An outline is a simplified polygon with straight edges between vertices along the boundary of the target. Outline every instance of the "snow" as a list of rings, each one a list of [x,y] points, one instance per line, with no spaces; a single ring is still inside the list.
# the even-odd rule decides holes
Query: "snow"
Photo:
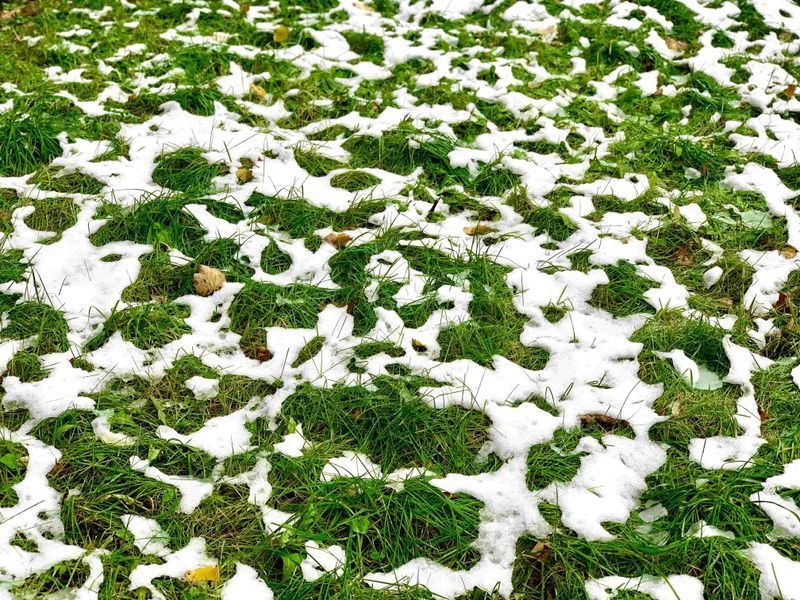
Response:
[[[800,218],[797,195],[772,168],[753,161],[729,166],[720,177],[724,190],[757,194],[753,207],[724,206],[731,221],[751,232],[783,228],[780,246],[728,249],[710,239],[719,219],[696,186],[705,174],[698,168],[680,169],[693,193],[663,188],[608,158],[626,133],[566,118],[565,108],[578,99],[595,101],[613,125],[628,118],[617,104],[628,91],[653,100],[684,95],[686,77],[623,64],[586,81],[579,93],[566,84],[549,98],[526,92],[544,82],[588,73],[592,41],[585,37],[567,52],[569,74],[549,72],[534,51],[517,60],[480,45],[487,28],[467,19],[496,12],[499,24],[523,39],[553,42],[563,20],[584,21],[585,0],[565,0],[562,12],[534,0],[501,4],[484,0],[401,1],[396,19],[383,19],[370,3],[342,0],[337,19],[303,16],[304,33],[312,43],[263,48],[238,43],[239,34],[201,31],[200,21],[212,13],[229,20],[241,11],[252,30],[271,35],[281,23],[273,5],[247,6],[228,0],[215,13],[201,1],[156,41],[98,50],[93,40],[113,8],[73,9],[85,25],[59,31],[60,42],[44,52],[70,52],[76,68],[45,67],[41,78],[85,120],[122,118],[119,136],[130,145],[126,155],[109,159],[111,140],[89,140],[62,133],[53,167],[94,177],[103,187],[95,196],[48,191],[24,177],[0,177],[0,187],[37,202],[69,197],[77,208],[76,223],[57,235],[30,227],[34,207],[25,200],[13,209],[2,249],[20,251],[26,268],[22,280],[0,283],[0,292],[49,305],[64,315],[69,350],[40,356],[46,375],[37,381],[6,374],[2,380],[2,408],[27,412],[22,426],[0,429],[0,439],[22,445],[28,456],[14,506],[0,507],[0,580],[2,590],[65,561],[83,560],[91,573],[73,597],[97,598],[104,575],[103,552],[66,543],[60,515],[66,500],[50,483],[62,452],[32,435],[41,423],[73,411],[88,413],[99,450],[130,453],[129,468],[137,475],[177,489],[180,513],[191,515],[224,484],[244,488],[268,535],[292,531],[294,517],[273,498],[273,463],[317,459],[328,441],[281,420],[282,403],[301,387],[363,386],[369,389],[398,366],[428,381],[417,393],[432,413],[452,407],[481,413],[491,422],[479,458],[497,458],[498,468],[469,475],[410,462],[391,469],[356,447],[324,455],[316,486],[372,480],[391,498],[408,492],[409,479],[424,478],[441,493],[467,495],[482,502],[473,566],[451,569],[428,555],[366,574],[364,584],[379,590],[417,584],[446,599],[479,590],[511,598],[518,540],[524,535],[544,539],[554,530],[538,510],[542,501],[559,506],[562,530],[591,543],[615,540],[611,523],[624,524],[635,514],[648,523],[671,516],[663,506],[641,505],[650,479],[679,451],[701,469],[752,473],[764,443],[755,375],[776,365],[767,343],[782,327],[774,313],[800,264]],[[205,197],[239,208],[245,218],[231,223],[198,199],[182,206],[182,215],[199,222],[205,243],[229,242],[254,283],[338,290],[332,266],[342,251],[324,241],[318,247],[258,217],[247,201],[255,192],[281,201],[303,197],[310,206],[340,213],[370,198],[387,202],[357,228],[347,230],[349,250],[364,251],[364,301],[375,312],[374,326],[359,333],[352,305],[321,304],[307,329],[276,322],[258,332],[273,360],[261,361],[243,353],[231,309],[247,285],[238,275],[208,298],[189,293],[171,301],[188,309],[187,332],[162,347],[141,349],[117,331],[94,351],[86,348],[114,312],[139,305],[123,300],[123,291],[142,274],[142,261],[162,239],[116,241],[98,247],[91,239],[108,221],[105,203],[126,212],[168,192],[153,180],[154,166],[164,151],[196,147],[209,162],[225,166]],[[800,44],[769,33],[757,40],[737,28],[741,10],[731,2],[679,1],[705,26],[694,50],[675,45],[672,23],[654,7],[612,1],[606,25],[646,33],[643,40],[657,54],[732,91],[753,116],[723,123],[720,107],[702,136],[683,135],[699,109],[681,96],[679,117],[664,124],[664,133],[706,147],[719,135],[742,154],[760,153],[780,168],[797,167],[800,145],[795,79],[781,64],[800,51]],[[604,266],[628,263],[648,285],[641,298],[656,311],[670,311],[724,330],[723,348],[731,369],[717,374],[687,349],[672,345],[656,352],[699,397],[736,390],[735,436],[709,427],[682,448],[667,448],[649,435],[652,427],[681,413],[661,406],[665,386],[648,378],[640,360],[644,344],[632,340],[652,314],[618,317],[596,306],[595,293],[610,282]],[[375,167],[361,169],[378,179],[371,189],[351,191],[331,185],[351,157],[344,139],[320,140],[316,134],[341,125],[356,138],[379,138],[403,125],[419,129],[410,144],[416,150],[437,135],[457,139],[438,159],[474,175],[487,167],[518,177],[530,210],[547,209],[568,228],[563,239],[554,239],[512,207],[510,190],[470,198],[479,209],[457,210],[442,198],[464,188],[436,189],[421,166],[401,174]],[[432,273],[406,256],[409,246],[434,249],[457,262],[482,257],[507,269],[504,284],[523,323],[519,348],[547,351],[547,361],[534,371],[498,354],[481,364],[465,358],[441,361],[441,334],[473,320],[482,291],[463,273]],[[218,375],[188,377],[185,411],[208,405],[222,411],[200,423],[159,422],[149,431],[159,443],[188,447],[213,461],[212,475],[199,479],[158,467],[157,451],[140,458],[140,437],[126,432],[120,412],[141,408],[141,397],[110,409],[97,399],[112,383],[140,378],[157,385],[182,356],[194,356]],[[800,566],[764,542],[800,536],[797,505],[782,492],[800,489],[800,462],[789,462],[748,499],[774,523],[764,540],[747,540],[764,598],[800,598]],[[138,552],[154,562],[133,566],[129,587],[162,598],[152,581],[219,564],[199,536],[175,552],[159,521],[136,513],[120,516]],[[302,83],[315,72],[328,71],[355,96],[362,84],[391,84],[394,70],[413,59],[430,61],[432,69],[414,76],[415,87],[375,96],[369,115],[338,112],[334,98],[314,98],[308,106],[334,116],[288,127]],[[558,430],[574,430],[588,414],[626,423],[633,434],[581,435],[579,467],[571,480],[529,489],[527,456],[534,445],[551,443]],[[186,72],[167,51],[180,46],[210,48],[227,56],[208,88],[227,97],[201,116],[168,97],[185,89]],[[595,600],[634,590],[657,599],[703,598],[702,577],[621,573],[586,581],[586,595]],[[661,227],[675,221],[701,240],[701,286],[692,285],[650,251]],[[421,102],[422,92],[440,84],[506,110],[517,123],[488,123],[469,142],[454,133],[473,120],[478,105]],[[306,581],[343,576],[353,558],[341,545],[305,538],[300,571]],[[695,295],[721,293],[731,257],[750,265],[741,311],[711,315],[694,308]],[[222,598],[274,598],[260,565],[237,563],[235,575],[220,584]],[[225,374],[276,384],[276,391],[229,410],[219,384]],[[800,33],[800,9],[787,0],[752,0],[767,25]],[[384,65],[362,60],[344,36],[354,30],[378,35],[385,43]],[[261,58],[291,63],[298,71],[295,92],[272,93],[279,72],[256,67]],[[164,96],[159,112],[136,122],[118,108],[142,93]],[[298,163],[294,150],[308,147],[343,164],[329,173],[312,175]],[[0,113],[17,115],[31,91],[3,84]],[[450,30],[420,24],[433,14],[475,35],[475,44],[465,48]],[[32,339],[0,341],[0,371],[36,341]],[[262,252],[273,244],[289,257],[289,267],[277,274],[262,267]],[[397,346],[399,356],[356,357],[356,347],[376,340]],[[731,533],[699,520],[685,528],[686,537],[732,537]],[[436,307],[414,328],[400,314],[428,301]],[[123,0],[124,26],[134,30],[148,13]],[[197,258],[167,247],[173,265],[193,265]],[[320,351],[299,363],[301,349],[320,337]],[[569,259],[579,250],[588,253],[588,267],[578,271]],[[228,471],[233,458],[253,458],[243,472]],[[11,542],[20,531],[35,545],[31,552]],[[253,178],[240,184],[237,169],[249,160]],[[726,31],[733,47],[715,46],[714,31]],[[646,50],[630,43],[619,49],[634,58]],[[403,242],[372,251],[390,233]],[[546,318],[552,306],[566,311],[558,321]],[[750,56],[737,72],[727,59]],[[307,237],[342,233],[331,225]],[[791,379],[800,389],[800,366],[791,366]],[[598,211],[610,197],[623,208]],[[494,83],[480,76],[490,62]],[[261,425],[273,436],[262,446]],[[545,142],[558,150],[533,151]],[[33,48],[43,37],[24,38]],[[381,295],[392,285],[391,303]]]

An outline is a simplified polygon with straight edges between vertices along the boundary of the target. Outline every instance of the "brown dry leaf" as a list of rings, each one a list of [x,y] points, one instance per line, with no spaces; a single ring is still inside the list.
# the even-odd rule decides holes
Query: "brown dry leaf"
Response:
[[[673,258],[679,266],[690,266],[694,265],[694,259],[692,258],[691,251],[688,245],[685,244],[679,247],[673,255]]]
[[[418,340],[414,339],[412,339],[411,344],[413,349],[418,352],[423,352],[427,351],[427,346]]]
[[[265,346],[257,346],[255,353],[256,359],[262,362],[270,361],[273,357],[273,353]]]
[[[600,413],[583,414],[580,418],[581,424],[585,426],[595,424],[604,429],[614,429],[617,427],[628,427],[629,424],[627,420],[612,417],[608,415]]]
[[[11,9],[3,11],[0,11],[0,21],[10,20],[21,13],[21,8],[17,8],[15,9]]]
[[[785,246],[780,252],[784,258],[791,259],[796,257],[798,253],[797,249],[791,246]]]
[[[783,95],[789,98],[794,98],[796,94],[797,88],[796,84],[789,84],[783,91]]]
[[[497,229],[481,224],[479,224],[474,227],[464,227],[463,230],[466,234],[472,236],[479,235],[483,235],[497,231]]]
[[[262,88],[254,83],[250,83],[249,91],[259,98],[263,99],[267,96],[267,92]]]
[[[273,40],[278,43],[284,42],[288,39],[289,35],[289,31],[287,27],[283,25],[278,25],[273,32]]]
[[[22,6],[6,10],[2,10],[3,4],[2,0],[0,0],[0,21],[10,20],[18,16],[35,16],[41,13],[41,9],[38,2],[31,0],[29,0],[24,4]]]
[[[687,43],[668,36],[665,39],[666,44],[669,49],[675,52],[684,52],[689,48]]]
[[[773,304],[773,308],[781,312],[791,312],[791,307],[788,298],[785,293],[779,292],[777,301]]]
[[[184,577],[189,583],[218,582],[220,579],[220,570],[218,566],[214,565],[215,566],[206,566],[191,570],[185,573]]]
[[[240,183],[247,183],[253,179],[253,174],[251,169],[243,167],[237,168],[237,178]]]
[[[335,233],[335,232],[327,235],[322,239],[326,242],[338,249],[339,249],[345,246],[351,241],[352,241],[352,237],[344,233]]]
[[[531,550],[531,554],[536,558],[541,561],[546,561],[550,558],[551,554],[551,546],[549,543],[542,541],[538,541]]]
[[[226,281],[225,275],[219,270],[205,265],[201,265],[197,273],[193,274],[193,281],[195,292],[201,296],[208,296],[221,289]]]

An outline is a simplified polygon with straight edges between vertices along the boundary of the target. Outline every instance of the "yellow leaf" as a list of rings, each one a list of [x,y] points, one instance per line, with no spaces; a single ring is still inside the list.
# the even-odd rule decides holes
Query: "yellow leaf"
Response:
[[[794,247],[790,246],[785,246],[780,252],[783,257],[789,259],[795,258],[798,254],[798,251]]]
[[[480,235],[484,235],[490,233],[498,231],[491,227],[481,224],[479,224],[474,227],[464,227],[463,229],[466,234],[471,236]]]
[[[273,32],[273,40],[278,43],[284,42],[288,39],[289,35],[289,31],[287,27],[283,25],[278,25]]]
[[[250,92],[257,96],[261,99],[263,99],[267,96],[267,92],[262,88],[254,83],[250,83]]]
[[[214,582],[218,582],[220,579],[220,571],[218,565],[212,566],[205,566],[186,572],[185,578],[189,583]]]
[[[246,183],[252,180],[253,178],[252,170],[244,167],[241,167],[237,169],[236,175],[237,173],[237,178],[240,183]]]

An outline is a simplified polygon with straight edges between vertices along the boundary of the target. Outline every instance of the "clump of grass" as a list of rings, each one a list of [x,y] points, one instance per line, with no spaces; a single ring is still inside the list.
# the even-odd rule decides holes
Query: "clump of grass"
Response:
[[[14,506],[18,501],[18,497],[12,486],[21,482],[26,472],[25,465],[25,461],[27,458],[25,448],[19,444],[4,440],[0,440],[0,506],[5,507]]]
[[[46,166],[38,169],[34,175],[28,179],[28,183],[35,184],[42,189],[62,193],[72,193],[90,195],[98,194],[104,187],[103,183],[86,174],[76,171],[65,173],[62,168]]]
[[[163,346],[190,332],[191,328],[183,320],[190,315],[190,310],[187,306],[174,304],[151,304],[132,307],[111,314],[106,320],[102,331],[88,342],[87,349],[94,350],[103,345],[114,332],[119,331],[124,339],[143,349],[149,349]]]
[[[57,136],[59,132],[51,121],[45,118],[40,118],[32,114],[23,117],[13,113],[6,113],[0,121],[0,176],[20,176],[33,172],[41,165],[49,163],[55,158],[61,155],[62,151]]]
[[[655,311],[644,299],[642,294],[653,287],[657,287],[656,283],[638,274],[635,265],[625,262],[620,262],[615,265],[610,265],[603,267],[609,278],[609,284],[597,286],[593,292],[590,302],[591,305],[609,312],[614,316],[621,317],[642,313],[651,313]]]
[[[375,187],[382,181],[377,177],[369,173],[362,171],[348,171],[336,175],[331,178],[331,185],[352,192]]]
[[[69,198],[45,198],[32,201],[35,210],[24,219],[25,224],[33,229],[41,231],[49,231],[57,233],[61,233],[76,224],[79,210],[77,205]]]
[[[40,381],[47,377],[48,373],[42,366],[40,359],[36,354],[25,351],[19,351],[13,357],[9,363],[5,373],[6,376],[13,376],[18,377],[21,381],[26,382]]]
[[[261,266],[267,273],[272,274],[282,273],[290,268],[292,264],[291,257],[279,248],[274,241],[264,248],[261,258]]]
[[[14,281],[17,282],[21,281],[26,271],[27,265],[22,262],[23,254],[22,250],[13,249],[0,252],[0,282]]]
[[[344,448],[357,449],[382,466],[386,472],[403,467],[422,466],[442,475],[451,472],[476,473],[488,467],[477,460],[478,451],[487,439],[490,423],[486,416],[479,412],[454,407],[441,410],[431,409],[407,383],[384,376],[374,381],[377,390],[369,391],[363,388],[337,386],[328,390],[304,386],[286,400],[282,413],[284,417],[303,424],[303,432],[310,440],[334,442]]]
[[[343,32],[343,34],[352,51],[362,56],[363,59],[368,60],[377,64],[383,64],[384,54],[384,44],[383,39],[376,35],[370,34],[363,32],[351,32]]]
[[[165,188],[190,194],[201,195],[210,191],[214,177],[227,173],[227,167],[221,164],[210,164],[203,156],[202,149],[190,147],[179,149],[175,151],[161,156],[155,166],[152,176],[155,183]]]
[[[36,354],[43,354],[66,351],[69,347],[67,337],[68,327],[62,313],[45,304],[31,301],[13,305],[8,312],[8,321],[7,325],[0,335],[12,339],[25,339],[31,337],[36,337],[33,349]]]
[[[336,169],[342,168],[342,164],[338,161],[313,151],[309,149],[295,148],[294,153],[295,160],[300,167],[308,172],[312,177],[321,177]]]
[[[251,216],[264,224],[274,226],[287,233],[294,238],[301,238],[309,236],[319,229],[327,227],[340,231],[350,228],[369,226],[368,220],[370,216],[384,209],[386,201],[370,200],[362,200],[352,205],[345,212],[335,212],[328,209],[315,206],[300,197],[292,196],[286,198],[268,197],[255,192],[246,203],[255,208]]]

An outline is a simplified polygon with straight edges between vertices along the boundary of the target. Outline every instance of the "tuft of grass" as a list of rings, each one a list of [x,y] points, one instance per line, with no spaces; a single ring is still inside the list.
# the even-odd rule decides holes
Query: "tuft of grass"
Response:
[[[282,412],[286,418],[303,424],[304,435],[313,441],[327,442],[363,452],[388,473],[395,469],[414,466],[424,467],[442,475],[451,472],[472,474],[485,470],[487,465],[477,460],[478,451],[487,439],[490,422],[484,414],[453,407],[441,410],[432,409],[419,397],[414,388],[404,381],[383,377],[373,381],[376,390],[370,392],[363,388],[338,386],[326,391],[305,385],[285,401]]]
[[[214,178],[227,172],[227,167],[221,164],[210,164],[203,156],[202,149],[191,147],[179,149],[167,154],[162,155],[157,162],[152,174],[153,180],[156,184],[168,189],[196,195],[201,195],[210,191]]]
[[[67,338],[68,326],[61,312],[54,309],[48,305],[33,301],[13,305],[9,310],[7,316],[8,321],[6,327],[0,332],[0,336],[13,339],[25,339],[31,337],[36,338],[32,350],[37,354],[45,354],[57,352],[65,352],[70,347]]]
[[[32,201],[35,209],[32,213],[25,218],[25,224],[35,230],[61,233],[76,224],[79,210],[77,205],[70,198],[46,198]]]
[[[39,168],[34,175],[28,179],[28,183],[35,184],[41,189],[61,193],[69,193],[91,195],[97,195],[103,188],[105,184],[83,173],[76,171],[65,173],[63,169],[58,167],[47,167]]]
[[[191,328],[183,320],[190,315],[190,310],[187,306],[175,304],[160,304],[150,303],[113,312],[106,320],[102,331],[87,343],[87,349],[94,350],[102,346],[114,332],[119,331],[124,339],[143,349],[150,349],[163,346],[190,332]]]
[[[59,131],[51,120],[31,114],[22,116],[12,113],[7,113],[0,117],[0,176],[21,176],[33,172],[41,165],[47,164],[62,153],[61,147],[57,138]]]
[[[330,182],[333,187],[342,188],[352,192],[372,188],[378,185],[381,180],[377,177],[369,173],[362,171],[348,171],[333,176]]]

